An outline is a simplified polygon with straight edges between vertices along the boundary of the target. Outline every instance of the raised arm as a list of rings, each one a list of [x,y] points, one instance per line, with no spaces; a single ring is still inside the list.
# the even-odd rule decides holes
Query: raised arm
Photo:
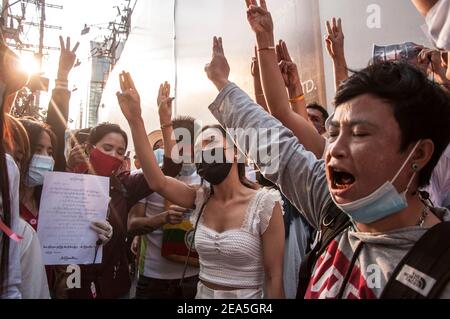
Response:
[[[169,201],[177,205],[188,208],[194,208],[196,193],[195,189],[173,178],[165,176],[159,167],[157,161],[148,141],[144,123],[141,113],[140,96],[129,73],[123,72],[120,76],[120,82],[121,92],[117,92],[117,95],[120,107],[130,126],[137,156],[141,159],[142,168],[149,186],[152,190],[158,193]],[[174,134],[170,126],[165,134]]]
[[[262,86],[260,73],[259,62],[257,47],[255,47],[255,53],[253,58],[252,59],[251,72],[253,79],[254,84],[255,98],[256,102],[260,105],[268,112],[270,112],[265,98],[264,91]]]
[[[265,111],[237,86],[228,80],[230,70],[223,51],[221,39],[215,40],[213,62],[206,66],[206,71],[209,78],[221,92],[209,109],[215,117],[228,132],[240,150],[254,161],[265,177],[278,185],[289,200],[302,212],[312,225],[317,225],[323,213],[332,202],[328,189],[325,176],[325,166],[323,161],[318,161],[314,154],[306,151],[289,129],[285,128],[281,123]],[[246,133],[243,139],[236,138],[235,133],[240,134],[241,131]]]
[[[55,171],[66,172],[66,162],[64,153],[65,147],[65,132],[66,132],[69,115],[69,104],[71,93],[68,88],[68,76],[75,64],[76,58],[76,52],[79,46],[77,42],[73,49],[71,49],[71,39],[68,37],[65,44],[62,37],[60,37],[60,43],[61,49],[58,72],[57,76],[55,89],[53,90],[51,99],[48,108],[47,124],[49,124],[57,138],[57,151],[55,165]]]
[[[294,112],[302,117],[306,120],[309,121],[308,115],[306,109],[306,101],[297,65],[298,64],[294,63],[289,53],[286,43],[282,40],[280,40],[276,47],[278,59],[279,66],[287,89],[289,98],[289,102]]]
[[[296,67],[291,60],[286,46],[282,42],[278,50],[281,53],[277,54],[273,32],[273,24],[271,14],[267,11],[267,7],[265,1],[261,1],[261,6],[257,5],[256,1],[246,0],[248,8],[247,16],[250,24],[256,35],[258,45],[260,68],[262,84],[269,109],[272,115],[282,122],[284,126],[290,129],[306,148],[315,154],[318,159],[323,156],[325,145],[325,140],[320,136],[312,125],[308,122],[305,108],[297,113],[292,110],[286,90],[286,85],[292,97],[291,100],[296,108],[301,110],[304,97],[298,72]],[[285,72],[280,72],[279,60],[280,58],[281,67]]]
[[[421,15],[426,16],[427,14],[431,9],[439,0],[412,0],[412,2],[416,7],[418,11],[419,11]]]
[[[342,20],[340,19],[333,18],[332,21],[327,21],[326,24],[327,31],[327,35],[325,40],[328,53],[333,61],[333,65],[335,82],[335,90],[337,91],[341,84],[343,82],[348,79],[348,68],[345,56],[344,45],[344,39],[345,39],[342,26]]]
[[[170,97],[171,88],[170,83],[166,82],[163,84],[161,84],[158,95],[158,99],[157,99],[159,115],[161,128],[163,136],[164,148],[165,157],[170,158],[176,162],[182,161],[179,155],[178,147],[175,138],[172,121],[172,103],[174,98]]]

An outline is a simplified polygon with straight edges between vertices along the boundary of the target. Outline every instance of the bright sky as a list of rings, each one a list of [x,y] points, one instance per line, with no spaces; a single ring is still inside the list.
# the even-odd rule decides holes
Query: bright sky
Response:
[[[73,93],[71,103],[71,116],[72,120],[76,120],[75,118],[79,112],[73,105],[78,106],[87,100],[87,88],[89,84],[90,72],[90,66],[89,55],[90,49],[89,45],[90,41],[100,39],[102,30],[91,26],[91,33],[82,36],[81,33],[85,24],[92,25],[99,25],[99,27],[107,27],[109,22],[114,20],[118,12],[115,6],[125,2],[122,0],[46,0],[50,4],[63,5],[63,10],[48,8],[46,10],[46,25],[62,26],[62,30],[46,29],[45,38],[45,45],[51,47],[59,48],[59,35],[72,37],[72,48],[78,40],[81,44],[77,52],[78,57],[81,61],[82,65],[74,69],[71,74],[69,88],[73,90],[76,85],[77,90]],[[59,51],[51,50],[44,58],[44,76],[50,78],[50,89],[48,94],[42,94],[42,102],[44,106],[47,103],[53,86],[57,71],[59,56]],[[24,26],[24,33],[21,40],[25,43],[38,44],[39,34],[39,27]],[[24,58],[24,67],[31,72],[35,71],[39,68],[33,62],[33,54],[28,52],[24,52],[20,55]],[[28,22],[39,23],[39,13],[34,5],[28,4],[26,9]],[[13,6],[13,13],[20,13],[20,5]]]

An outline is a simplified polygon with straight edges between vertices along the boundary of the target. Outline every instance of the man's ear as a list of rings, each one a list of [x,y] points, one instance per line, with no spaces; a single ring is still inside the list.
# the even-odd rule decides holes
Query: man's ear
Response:
[[[429,162],[434,154],[435,148],[433,141],[429,139],[422,141],[417,148],[417,149],[412,159],[413,164],[415,164],[420,168],[418,169],[423,169]]]

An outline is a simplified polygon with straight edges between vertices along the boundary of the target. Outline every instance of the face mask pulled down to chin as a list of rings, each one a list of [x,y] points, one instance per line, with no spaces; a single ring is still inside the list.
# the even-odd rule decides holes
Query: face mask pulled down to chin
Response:
[[[350,217],[353,222],[368,225],[393,215],[407,208],[408,206],[406,196],[417,173],[413,174],[405,191],[400,194],[395,187],[394,184],[414,154],[421,141],[419,141],[393,179],[385,183],[368,196],[353,202],[345,204],[339,204],[332,195],[332,199],[339,208]]]

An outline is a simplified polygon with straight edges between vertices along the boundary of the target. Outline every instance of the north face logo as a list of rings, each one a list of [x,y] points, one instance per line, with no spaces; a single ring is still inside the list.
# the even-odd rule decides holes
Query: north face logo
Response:
[[[397,277],[396,280],[425,297],[428,295],[435,284],[436,280],[429,276],[407,265],[405,265]]]
[[[416,273],[412,273],[412,274],[405,273],[405,280],[411,284],[412,285],[416,286],[418,289],[423,290],[426,288],[426,280]]]

